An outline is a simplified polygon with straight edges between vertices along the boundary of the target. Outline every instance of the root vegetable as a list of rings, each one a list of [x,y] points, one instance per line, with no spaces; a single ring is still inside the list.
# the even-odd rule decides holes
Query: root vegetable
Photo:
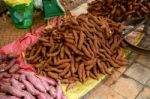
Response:
[[[9,69],[16,63],[16,59],[12,59],[9,64],[2,69],[2,71],[5,71]]]
[[[4,96],[0,95],[0,99],[21,99],[14,96]]]
[[[59,79],[60,78],[58,74],[53,72],[48,72],[48,76],[55,79]]]
[[[58,84],[56,88],[56,99],[61,99],[63,94],[63,91],[62,93],[60,82],[58,82]]]
[[[9,85],[2,84],[4,85],[0,85],[0,89],[5,92],[9,93],[17,97],[21,97],[24,96],[24,95],[21,90],[18,89]]]
[[[83,33],[81,31],[79,41],[78,48],[81,50],[82,47],[84,42],[84,37],[85,37]]]
[[[9,69],[9,73],[15,73],[19,70],[19,66],[20,65],[16,64]]]
[[[20,79],[23,83],[25,86],[27,90],[28,91],[33,95],[38,95],[40,92],[34,88],[32,84],[29,82],[25,80],[25,77],[21,77]],[[22,76],[24,76],[23,74]]]
[[[27,74],[26,77],[29,82],[36,88],[42,92],[46,92],[46,90],[43,86],[43,85],[38,78],[34,75],[30,73],[31,74]],[[37,83],[38,83],[38,84],[37,85]]]
[[[68,48],[68,47],[65,46],[65,53],[69,58],[73,57],[71,55],[71,53]]]
[[[10,81],[12,85],[12,86],[20,90],[21,90],[26,87],[21,83],[13,78],[12,77]]]
[[[50,95],[54,97],[55,98],[56,97],[56,93],[57,93],[55,88],[52,86],[50,86],[50,90],[49,91]]]
[[[69,71],[70,65],[68,65],[64,70],[63,72],[58,75],[63,76]]]
[[[108,18],[98,17],[91,14],[82,14],[76,18],[72,16],[68,18],[64,18],[61,24],[55,27],[45,31],[48,33],[41,34],[41,37],[46,39],[50,41],[48,42],[40,41],[35,44],[32,48],[37,49],[42,45],[42,49],[38,55],[32,60],[26,60],[30,63],[35,64],[36,70],[39,74],[43,75],[48,76],[55,79],[56,80],[60,79],[62,83],[71,84],[74,82],[79,81],[83,83],[85,82],[87,77],[90,77],[94,79],[98,79],[98,74],[100,73],[107,74],[111,74],[109,71],[110,66],[115,68],[121,66],[126,63],[123,57],[125,46],[121,33],[122,31],[122,25],[119,23],[114,22]],[[116,10],[114,14],[119,15],[117,14],[121,13],[119,8],[117,7],[121,5],[117,5]],[[33,57],[26,55],[27,59],[29,59]],[[46,51],[45,50],[43,55],[42,50],[45,49],[46,47]],[[29,53],[30,53],[31,49],[28,49]],[[110,6],[108,9],[113,7],[114,6]],[[111,18],[111,15],[107,17]],[[39,60],[38,57],[42,57]],[[121,19],[116,19],[119,20],[123,20]],[[34,54],[37,52],[36,50]],[[46,56],[45,55],[46,52]]]
[[[61,60],[54,64],[56,65],[60,65],[64,63],[70,62],[72,60],[70,59],[65,59]]]

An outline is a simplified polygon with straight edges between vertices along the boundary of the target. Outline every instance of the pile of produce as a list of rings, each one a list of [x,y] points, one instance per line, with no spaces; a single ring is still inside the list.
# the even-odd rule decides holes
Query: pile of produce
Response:
[[[113,20],[117,22],[122,22],[132,18],[139,17],[145,17],[150,11],[150,0],[96,0],[94,1],[90,3],[89,2],[88,12],[94,15],[99,16],[108,17],[108,18]]]
[[[42,33],[41,34],[42,37],[40,39],[36,44],[29,48],[26,54],[26,59],[28,63],[33,64],[34,64],[35,68],[39,74],[43,75],[48,76],[57,80],[58,79],[63,83],[71,84],[77,81],[79,81],[83,83],[85,82],[87,77],[90,77],[94,79],[98,79],[98,75],[101,73],[106,74],[112,74],[109,70],[110,67],[114,67],[117,68],[123,66],[127,64],[127,62],[124,58],[124,51],[126,47],[125,43],[124,43],[120,33],[122,29],[122,26],[118,23],[116,23],[108,19],[107,19],[100,17],[96,17],[90,14],[82,14],[75,19],[74,17],[70,16],[65,17],[62,23],[58,25],[53,28],[48,29]]]
[[[63,93],[60,85],[60,81],[59,80],[57,84],[57,82],[49,78],[48,80],[48,78],[36,75],[34,72],[22,70],[19,65],[17,61],[17,55],[13,53],[10,53],[6,55],[0,55],[0,99],[37,99],[55,99],[53,98],[60,99],[66,99],[66,98]]]
[[[11,73],[12,74],[16,73],[19,69],[19,65],[18,65],[16,57],[17,59],[17,57],[18,56],[13,53],[9,53],[11,54],[4,55],[0,55],[0,79],[4,78],[4,77],[8,78],[6,77],[11,77]]]
[[[63,93],[60,84],[60,82],[58,82],[58,84],[53,80],[48,78],[36,75],[34,72],[24,71],[25,70],[20,70],[17,74],[13,74],[11,78],[3,79],[0,83],[0,91],[1,91],[4,93],[0,95],[0,99],[66,99],[66,98]]]

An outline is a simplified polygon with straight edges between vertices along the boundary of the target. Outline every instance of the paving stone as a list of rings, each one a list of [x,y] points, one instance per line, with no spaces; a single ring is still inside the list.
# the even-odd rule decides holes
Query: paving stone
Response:
[[[89,95],[87,96],[89,97],[85,97],[82,99],[126,99],[126,98],[120,95],[116,92],[107,86],[103,85],[99,88],[98,88],[95,90]]]
[[[108,78],[105,82],[104,84],[108,86],[112,85],[121,75],[123,73],[117,72],[119,71],[114,70],[112,75],[108,76]]]
[[[150,99],[150,88],[146,87],[145,87],[141,93],[135,98],[137,99]]]
[[[137,59],[136,61],[148,67],[149,69],[150,67],[150,55],[145,56],[147,55],[140,55]]]
[[[142,85],[138,82],[132,79],[128,78],[121,77],[115,84],[110,87],[122,96],[127,97],[127,99],[134,99],[141,90],[143,86],[144,85]]]
[[[146,82],[146,86],[150,87],[150,79]]]
[[[127,58],[130,64],[134,62],[135,60],[135,59],[140,55],[134,52],[131,52],[131,54],[127,56]]]
[[[117,68],[117,71],[121,72],[119,73],[124,73],[130,65],[125,65],[127,66],[123,66],[119,68]]]
[[[125,75],[126,75],[138,81],[143,84],[145,84],[150,78],[150,69],[146,68],[142,65],[138,63],[134,63],[125,73]]]

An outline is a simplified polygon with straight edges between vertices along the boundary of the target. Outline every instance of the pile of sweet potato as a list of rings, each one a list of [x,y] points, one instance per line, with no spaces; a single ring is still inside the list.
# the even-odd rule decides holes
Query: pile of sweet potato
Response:
[[[6,55],[0,55],[0,79],[4,78],[5,77],[11,77],[11,73],[12,74],[16,73],[19,69],[19,65],[18,65],[16,57],[17,59],[17,57],[18,56],[13,53],[10,53]]]
[[[66,99],[66,98],[63,93],[60,84],[60,82],[56,83],[54,80],[44,77],[37,75],[33,72],[22,70],[18,70],[20,71],[16,74],[13,74],[11,78],[9,78],[1,80],[0,85],[0,92],[2,92],[4,93],[0,95],[0,99]]]
[[[89,2],[88,12],[94,15],[99,16],[108,17],[108,18],[113,20],[117,22],[122,22],[132,18],[140,17],[144,17],[150,13],[150,0],[96,0],[94,1],[90,3]]]
[[[58,79],[63,83],[71,84],[77,81],[79,81],[83,83],[86,81],[86,78],[90,77],[94,79],[98,79],[98,75],[101,73],[106,74],[111,74],[111,71],[109,71],[109,68],[112,67],[118,68],[127,64],[127,62],[125,58],[124,57],[124,51],[126,47],[125,43],[124,43],[120,33],[122,30],[122,25],[118,23],[116,23],[108,19],[100,17],[96,17],[90,14],[82,14],[76,18],[69,16],[65,17],[62,23],[52,28],[45,30],[41,33],[41,37],[42,36],[38,42],[27,50],[26,57],[27,62],[34,65],[38,73],[45,76],[49,76],[51,78]]]

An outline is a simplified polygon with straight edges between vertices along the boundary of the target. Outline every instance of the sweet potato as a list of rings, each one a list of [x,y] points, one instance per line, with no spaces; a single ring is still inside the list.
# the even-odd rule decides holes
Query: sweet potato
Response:
[[[48,76],[55,79],[59,79],[59,75],[56,73],[52,72],[48,72]]]
[[[59,81],[58,84],[56,87],[56,99],[61,99],[63,94],[60,83]]]
[[[81,51],[81,49],[83,45],[85,36],[84,35],[82,31],[80,34],[79,42],[78,47]]]
[[[9,69],[9,73],[15,73],[19,70],[19,66],[20,65],[16,64]]]
[[[61,59],[65,58],[64,57],[65,51],[65,47],[63,45],[61,48],[60,55]]]
[[[100,60],[98,60],[97,63],[98,66],[100,71],[102,72],[100,73],[106,74],[105,70],[103,66],[104,65],[102,65]]]
[[[55,99],[56,95],[56,89],[52,86],[50,86],[50,90],[49,91],[50,95],[54,97]]]
[[[47,93],[44,93],[44,95],[45,95],[47,99],[54,99],[54,97],[53,97]]]
[[[71,73],[74,74],[75,72],[75,63],[74,58],[72,58],[71,62],[70,66],[71,64]]]
[[[24,91],[23,91],[24,95],[24,99],[34,99],[36,98],[29,93],[30,92]]]
[[[75,53],[79,55],[83,55],[83,53],[75,47],[75,46],[68,43],[65,43],[66,45],[67,46],[75,52]]]
[[[63,59],[54,64],[57,65],[62,65],[60,64],[71,62],[71,59]]]
[[[73,57],[71,55],[71,53],[67,46],[65,46],[64,51],[65,49],[65,53],[69,58]]]
[[[112,74],[110,70],[109,71],[109,67],[108,69],[107,66],[105,62],[101,62],[101,64],[104,70],[107,74]]]
[[[75,45],[76,44],[74,40],[73,39],[69,39],[65,38],[65,42]]]
[[[27,74],[26,77],[29,82],[36,88],[42,92],[46,92],[46,90],[43,86],[39,79],[33,74],[29,73],[31,74]],[[38,84],[37,85],[37,83],[38,83]]]
[[[79,39],[78,35],[74,29],[73,31],[72,31],[75,39],[75,43],[78,44],[78,39]]]
[[[39,38],[39,41],[44,42],[48,42],[50,41],[44,38]]]
[[[96,80],[98,80],[98,79],[91,71],[89,74],[90,77]]]
[[[35,59],[42,49],[42,46],[40,46],[36,52],[35,55],[31,56],[30,58],[26,58],[27,61],[31,61],[31,60]]]
[[[7,73],[7,72],[4,72],[0,73],[0,79],[3,79],[1,78],[5,77],[8,78],[6,77],[10,77],[12,76]]]
[[[23,91],[16,88],[9,85],[2,84],[4,85],[0,85],[1,92],[2,91],[3,91],[11,94],[17,97],[21,97],[24,96],[24,93],[22,92]]]
[[[46,55],[46,47],[43,47],[41,51],[44,58]]]
[[[63,70],[64,71],[59,74],[61,76],[63,76],[69,71],[70,65],[69,65]]]
[[[84,64],[82,62],[79,66],[78,71],[79,78],[82,83],[83,79],[82,81],[83,76],[83,72]]]
[[[21,81],[25,86],[28,92],[29,92],[33,95],[39,95],[40,92],[34,88],[32,84],[26,80],[25,81],[25,77],[23,77],[25,75],[20,75],[22,76],[20,79]]]
[[[3,68],[3,71],[5,71],[9,69],[16,63],[16,59],[12,59],[9,63],[8,65]]]
[[[49,53],[48,52],[47,57],[52,57],[57,56],[60,52],[60,50],[57,51],[53,53]]]
[[[36,68],[38,68],[42,67],[45,63],[47,61],[43,61],[39,64],[35,65]]]
[[[17,80],[13,78],[11,78],[10,81],[13,87],[14,87],[20,90],[26,87],[22,84],[22,83]]]
[[[50,85],[55,85],[57,83],[52,79],[40,76],[38,76],[40,79],[45,81]]]
[[[13,96],[8,96],[0,95],[0,99],[20,99],[20,98]]]
[[[71,72],[69,71],[64,77],[64,78],[68,78],[71,77]]]
[[[64,70],[61,70],[57,68],[51,67],[47,67],[49,68],[45,68],[44,70],[49,72],[53,72],[60,73]]]
[[[91,56],[89,52],[85,46],[83,44],[82,46],[82,50],[87,57],[88,55],[89,59]]]

